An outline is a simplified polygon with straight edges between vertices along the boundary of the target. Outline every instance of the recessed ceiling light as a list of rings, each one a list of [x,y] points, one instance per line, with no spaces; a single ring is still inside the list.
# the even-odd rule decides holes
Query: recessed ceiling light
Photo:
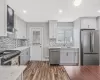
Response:
[[[23,13],[27,13],[27,11],[25,10],[23,10]]]
[[[100,13],[100,10],[96,11],[99,13]]]
[[[62,14],[63,12],[63,10],[61,9],[59,9],[59,13]]]
[[[74,0],[73,4],[74,2],[74,6],[79,6],[82,2],[82,0]]]

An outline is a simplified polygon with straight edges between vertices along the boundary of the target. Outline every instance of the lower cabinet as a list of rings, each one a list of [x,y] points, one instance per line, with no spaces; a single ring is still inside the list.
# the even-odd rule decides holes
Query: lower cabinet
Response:
[[[26,49],[22,51],[21,50],[20,59],[20,63],[21,65],[25,65],[29,60],[30,62],[30,48],[28,48]]]
[[[61,53],[60,56],[60,63],[64,64],[68,63],[72,64],[70,63],[74,63],[74,57],[73,53],[67,52],[63,53]]]
[[[74,62],[77,66],[79,62],[79,52],[77,51],[75,52],[74,53]]]
[[[60,55],[60,65],[78,65],[78,53],[79,55],[78,51],[72,50],[63,50],[65,49],[61,50]]]

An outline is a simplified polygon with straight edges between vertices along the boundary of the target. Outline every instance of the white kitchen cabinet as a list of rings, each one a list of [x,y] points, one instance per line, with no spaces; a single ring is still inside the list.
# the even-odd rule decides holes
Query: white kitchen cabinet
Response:
[[[49,38],[56,38],[57,30],[57,21],[55,20],[50,20],[49,23]]]
[[[78,49],[61,49],[60,54],[60,64],[63,65],[78,65],[79,61],[77,60],[79,60],[78,56],[79,58],[78,54],[79,56]]]
[[[7,7],[6,0],[0,0],[0,36],[7,36]]]
[[[80,18],[81,20],[81,29],[96,29],[97,31],[97,27],[96,18],[88,17],[90,18]]]
[[[77,64],[79,63],[79,59],[78,56],[79,58],[79,53],[78,52],[74,52],[74,60],[75,58],[74,63]]]
[[[60,58],[60,63],[63,64],[70,64],[74,63],[74,57],[73,53],[67,52],[63,52],[65,53],[61,53]]]
[[[16,34],[16,38],[21,39],[26,39],[27,38],[26,35],[26,22],[25,22],[16,15],[15,16],[15,24]]]
[[[20,59],[20,63],[21,65],[25,65],[29,60],[30,62],[30,48],[28,48],[26,49],[22,51],[21,50]]]
[[[73,64],[74,62],[74,51],[70,51],[65,49],[61,49],[60,56],[60,64]]]

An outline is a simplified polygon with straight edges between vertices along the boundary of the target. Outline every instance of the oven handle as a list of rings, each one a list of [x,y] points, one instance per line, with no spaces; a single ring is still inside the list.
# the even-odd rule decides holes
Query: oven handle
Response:
[[[9,62],[11,62],[11,58],[10,60],[5,61],[4,60],[3,65]]]
[[[12,64],[12,59],[15,58],[14,56],[13,58],[12,58],[9,60],[1,62],[2,64],[0,65],[5,65],[6,63],[11,62],[11,66]],[[20,55],[17,55],[19,56],[15,56],[18,57],[18,60],[20,66],[19,58],[20,60]]]

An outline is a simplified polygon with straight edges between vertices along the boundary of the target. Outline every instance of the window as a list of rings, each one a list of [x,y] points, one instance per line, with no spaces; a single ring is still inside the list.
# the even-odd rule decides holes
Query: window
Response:
[[[57,43],[61,43],[67,45],[72,45],[73,43],[73,28],[60,28],[62,27],[58,28],[57,33]]]

